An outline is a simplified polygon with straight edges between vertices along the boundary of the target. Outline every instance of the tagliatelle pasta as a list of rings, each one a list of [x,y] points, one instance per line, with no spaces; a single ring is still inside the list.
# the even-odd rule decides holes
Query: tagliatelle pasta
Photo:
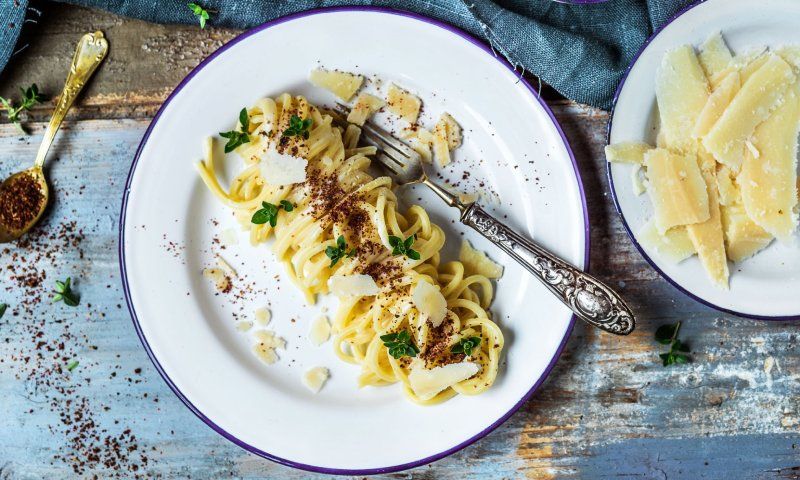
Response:
[[[274,237],[273,250],[309,303],[314,303],[317,295],[329,293],[329,279],[370,277],[377,286],[377,295],[361,295],[359,291],[339,296],[340,305],[332,321],[335,352],[342,360],[362,366],[359,386],[379,386],[402,382],[409,398],[421,404],[435,404],[458,394],[479,394],[491,386],[496,378],[504,336],[487,311],[494,293],[490,279],[457,261],[441,264],[440,251],[446,240],[443,230],[432,222],[423,207],[415,205],[401,212],[389,177],[373,178],[367,171],[374,148],[359,147],[360,129],[352,124],[345,131],[332,124],[332,118],[303,98],[284,94],[274,99],[264,98],[247,110],[248,125],[242,127],[250,140],[234,150],[243,158],[243,168],[225,190],[215,172],[215,163],[224,160],[215,156],[211,139],[206,144],[206,159],[197,165],[201,177],[210,190],[233,211],[238,221],[249,230],[251,243],[260,244]],[[264,158],[275,154],[307,160],[305,182],[275,187],[263,179]],[[426,282],[442,293],[447,309],[443,320],[435,327],[428,305],[412,294],[421,282]],[[382,336],[407,332],[416,355],[393,355]],[[292,206],[278,211],[274,226],[269,223],[255,224],[250,220],[265,202],[279,206],[283,200]],[[312,121],[306,135],[285,135],[293,117]],[[409,243],[415,254],[397,254],[396,238]],[[340,252],[333,262],[330,252]],[[436,368],[456,364],[461,367]]]

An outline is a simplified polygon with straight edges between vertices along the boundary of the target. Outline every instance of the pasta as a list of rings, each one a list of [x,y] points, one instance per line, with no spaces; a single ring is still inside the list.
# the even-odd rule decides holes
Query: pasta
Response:
[[[247,110],[248,125],[239,124],[250,140],[234,150],[243,158],[243,168],[225,190],[215,172],[216,159],[211,138],[206,143],[205,159],[197,165],[200,176],[214,195],[232,210],[237,220],[248,229],[251,243],[260,244],[274,237],[273,251],[311,305],[319,294],[328,294],[330,278],[370,276],[378,287],[377,296],[342,295],[332,323],[335,353],[346,362],[360,365],[359,386],[379,386],[402,382],[407,397],[420,404],[436,404],[459,394],[479,394],[491,386],[496,378],[504,335],[487,311],[494,293],[490,279],[456,261],[441,264],[440,251],[446,240],[441,228],[432,223],[424,208],[415,204],[401,213],[390,177],[372,177],[367,171],[374,147],[359,147],[360,129],[352,124],[345,130],[332,125],[332,118],[303,98],[284,94],[274,99],[264,98]],[[262,159],[273,150],[307,160],[305,182],[273,186],[264,180]],[[468,369],[470,376],[433,390],[410,381],[411,372],[425,372],[426,383],[432,373],[453,371],[436,367],[468,363],[478,366]],[[422,281],[437,288],[446,301],[444,320],[436,327],[424,305],[415,304],[412,293]],[[394,357],[381,336],[408,332],[418,355]],[[288,201],[294,208],[278,212],[275,223],[254,224],[250,221],[263,202],[277,205]],[[307,135],[285,136],[293,117],[312,120]],[[408,240],[419,257],[393,254],[392,236]],[[345,253],[335,263],[327,252],[341,245],[346,244]],[[466,354],[460,342],[478,337],[480,343]]]

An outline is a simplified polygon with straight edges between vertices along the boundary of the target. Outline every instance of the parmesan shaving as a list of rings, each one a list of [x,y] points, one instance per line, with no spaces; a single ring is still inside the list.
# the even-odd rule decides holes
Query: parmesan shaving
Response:
[[[416,395],[423,401],[430,400],[442,391],[454,385],[471,377],[477,373],[480,367],[477,364],[469,362],[461,362],[435,367],[432,369],[426,369],[417,363],[409,375],[409,385]]]
[[[310,391],[315,394],[320,391],[330,376],[329,370],[325,367],[313,367],[304,372],[301,380],[304,386]]]
[[[262,157],[259,165],[261,176],[265,182],[272,186],[282,186],[295,184],[305,182],[306,178],[306,170],[308,163],[304,158],[298,157],[288,154],[279,152],[272,145]]]
[[[403,89],[391,84],[389,87],[386,101],[388,110],[412,124],[417,122],[422,103],[420,99],[416,96]]]
[[[349,101],[361,86],[364,79],[361,75],[356,75],[351,73],[336,71],[330,71],[322,69],[316,69],[310,72],[309,81],[316,86],[323,88],[331,92],[345,102]]]
[[[462,243],[459,255],[459,261],[463,263],[466,271],[470,274],[477,274],[485,276],[490,279],[499,279],[503,274],[503,267],[489,259],[485,253],[473,248],[470,242],[465,239]]]
[[[315,320],[312,324],[308,336],[311,343],[315,346],[319,346],[328,341],[331,334],[331,326],[327,316],[323,315]]]
[[[359,274],[351,275],[334,275],[329,278],[328,283],[328,287],[333,294],[342,297],[350,297],[373,296],[379,294],[379,287],[369,275]]]
[[[429,319],[434,327],[440,326],[444,319],[447,313],[447,303],[439,288],[434,286],[426,281],[418,281],[412,292],[412,300],[418,311]]]

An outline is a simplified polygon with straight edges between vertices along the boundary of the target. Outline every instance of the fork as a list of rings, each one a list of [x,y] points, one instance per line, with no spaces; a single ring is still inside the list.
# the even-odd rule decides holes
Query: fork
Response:
[[[456,195],[429,179],[423,166],[420,155],[406,144],[373,123],[365,122],[361,128],[363,141],[378,148],[377,158],[397,185],[425,184],[450,206],[460,210],[460,221],[478,232],[513,258],[537,278],[563,303],[572,310],[577,317],[593,326],[610,333],[620,335],[629,335],[635,329],[635,319],[631,310],[617,293],[599,280],[575,267],[496,219],[474,202],[465,203]],[[347,127],[348,108],[338,103],[329,113],[337,125]]]

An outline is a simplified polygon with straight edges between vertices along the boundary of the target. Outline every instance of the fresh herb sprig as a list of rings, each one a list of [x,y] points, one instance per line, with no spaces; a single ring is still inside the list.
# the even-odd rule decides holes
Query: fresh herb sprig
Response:
[[[201,29],[205,28],[207,20],[209,20],[211,11],[204,8],[200,5],[196,3],[188,3],[187,6],[198,19]]]
[[[331,259],[330,268],[336,265],[339,260],[344,257],[351,258],[356,254],[356,248],[353,248],[348,251],[346,242],[344,236],[340,235],[336,241],[336,246],[328,246],[325,251],[325,254]]]
[[[219,135],[228,139],[223,152],[228,153],[234,150],[241,145],[250,142],[250,138],[248,133],[249,125],[249,118],[246,107],[240,111],[239,118],[239,123],[242,125],[240,130],[234,130],[226,132],[220,132]]]
[[[481,342],[481,337],[474,336],[472,337],[467,337],[460,339],[459,343],[458,343],[452,347],[451,352],[454,354],[463,354],[467,356],[470,356],[473,349],[479,346]]]
[[[388,349],[390,355],[395,358],[399,359],[405,356],[414,357],[419,353],[419,349],[413,342],[408,331],[404,330],[403,331],[380,336],[380,339]]]
[[[414,236],[410,236],[404,240],[402,238],[395,236],[389,236],[389,244],[393,247],[392,254],[395,255],[404,255],[413,260],[420,260],[420,254],[411,248],[416,238],[415,234]]]
[[[282,208],[287,212],[293,211],[294,205],[290,202],[286,200],[281,200],[277,206],[268,202],[262,202],[262,208],[256,211],[251,218],[251,223],[256,224],[264,224],[268,223],[273,227],[275,227],[277,223],[277,217],[280,209]]]
[[[296,115],[291,115],[290,120],[289,127],[283,131],[282,137],[300,136],[304,139],[308,139],[310,134],[309,129],[312,125],[313,121],[311,118],[303,119]]]
[[[663,353],[659,355],[662,360],[663,366],[669,366],[675,364],[684,364],[690,362],[690,357],[685,354],[690,351],[688,345],[680,341],[677,337],[682,323],[679,321],[676,323],[663,325],[658,328],[655,333],[655,338],[657,342],[666,345],[670,345],[670,349],[668,353]]]
[[[5,303],[0,303],[0,319],[3,317],[7,309],[8,305]]]
[[[71,372],[72,371],[79,365],[79,361],[73,359],[66,365],[66,369]]]
[[[22,133],[27,133],[21,126],[19,115],[23,110],[28,111],[35,105],[42,102],[45,98],[38,92],[38,87],[34,82],[29,88],[20,88],[22,95],[22,99],[20,105],[17,107],[14,106],[14,102],[10,99],[0,97],[0,105],[7,113],[9,121],[17,126]]]
[[[79,303],[79,297],[71,290],[71,278],[67,277],[65,281],[56,281],[55,295],[53,297],[52,301],[55,302],[62,301],[67,305],[73,307],[77,306]]]

